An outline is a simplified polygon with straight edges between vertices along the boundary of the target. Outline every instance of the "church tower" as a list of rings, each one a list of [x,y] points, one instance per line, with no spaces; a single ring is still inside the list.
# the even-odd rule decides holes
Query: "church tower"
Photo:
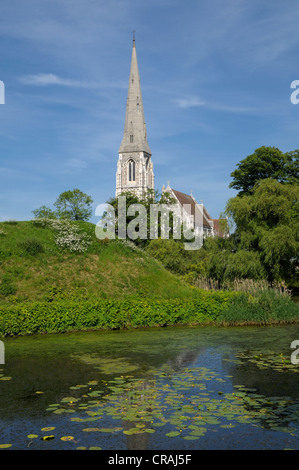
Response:
[[[133,192],[141,197],[145,194],[148,189],[154,189],[154,179],[153,166],[151,158],[151,151],[148,144],[141,90],[136,51],[135,38],[134,36],[129,81],[125,122],[123,138],[119,150],[119,156],[116,175],[116,198],[122,193],[128,191]]]

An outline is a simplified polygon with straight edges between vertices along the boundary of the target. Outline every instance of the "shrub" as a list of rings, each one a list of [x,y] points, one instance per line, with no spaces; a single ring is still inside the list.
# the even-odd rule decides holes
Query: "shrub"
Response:
[[[15,294],[17,290],[11,279],[7,277],[4,277],[1,282],[0,287],[0,295],[3,295],[1,296],[6,297],[10,295],[14,295]]]
[[[86,232],[80,231],[80,228],[71,221],[67,219],[42,218],[40,219],[34,219],[33,224],[42,227],[48,227],[56,232],[55,241],[56,245],[63,250],[66,249],[72,252],[79,252],[81,253],[86,251],[90,245],[91,241],[89,236]]]
[[[19,243],[18,246],[27,253],[33,256],[38,255],[36,254],[40,253],[44,252],[44,249],[41,243],[37,240],[33,238],[32,239],[28,239],[24,241]]]
[[[78,330],[99,329],[115,329],[147,327],[174,325],[223,324],[251,324],[258,324],[299,320],[298,306],[291,301],[289,297],[272,291],[266,291],[253,295],[242,292],[201,291],[197,297],[184,299],[142,299],[128,298],[124,300],[110,299],[79,301],[63,299],[52,302],[16,303],[8,306],[0,305],[0,336],[6,336],[62,332]]]
[[[11,220],[7,220],[3,222],[5,224],[12,225],[16,225],[19,223],[13,219]]]
[[[241,323],[246,324],[266,324],[274,322],[288,322],[299,318],[299,306],[293,301],[288,293],[282,293],[274,289],[264,289],[253,293],[239,292],[239,295],[233,298],[230,308],[225,311],[218,317],[218,321],[222,323],[231,324]]]
[[[98,329],[112,329],[146,327],[185,324],[195,324],[211,322],[229,305],[234,294],[215,292],[204,292],[196,299],[128,299],[124,300],[108,299],[84,301],[58,300],[54,302],[17,303],[9,306],[0,306],[0,336],[5,336],[61,332],[75,330]]]

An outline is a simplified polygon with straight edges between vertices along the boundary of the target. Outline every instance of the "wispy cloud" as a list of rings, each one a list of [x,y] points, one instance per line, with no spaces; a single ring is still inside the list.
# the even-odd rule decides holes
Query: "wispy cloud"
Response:
[[[188,97],[184,97],[173,100],[180,108],[185,109],[196,107],[203,107],[208,108],[214,110],[228,112],[236,113],[241,112],[247,112],[254,111],[256,108],[243,106],[228,105],[221,103],[217,103],[205,101],[198,97],[194,96],[190,96]]]
[[[95,87],[96,84],[89,82],[60,77],[52,73],[41,73],[33,75],[26,75],[19,78],[19,81],[27,85],[43,86],[54,85],[60,85],[68,87],[81,87],[86,88]]]
[[[193,107],[204,106],[206,103],[197,97],[191,96],[193,97],[185,97],[174,100],[177,104],[179,107],[184,109]]]

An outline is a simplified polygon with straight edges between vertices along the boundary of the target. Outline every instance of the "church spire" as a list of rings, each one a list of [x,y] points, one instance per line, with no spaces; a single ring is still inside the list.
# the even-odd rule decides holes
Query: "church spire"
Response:
[[[146,127],[144,117],[143,103],[142,98],[137,60],[135,40],[135,33],[133,36],[133,44],[129,82],[126,110],[125,124],[123,138],[119,150],[119,156],[116,175],[116,197],[128,191],[134,193],[139,197],[144,197],[148,192],[148,190],[154,190],[154,179],[153,164],[151,158],[151,152],[147,140]]]
[[[126,114],[123,138],[118,153],[142,151],[150,155],[152,154],[147,141],[147,136],[142,97],[137,59],[135,39],[135,30],[133,33],[133,43],[130,74],[127,101]]]

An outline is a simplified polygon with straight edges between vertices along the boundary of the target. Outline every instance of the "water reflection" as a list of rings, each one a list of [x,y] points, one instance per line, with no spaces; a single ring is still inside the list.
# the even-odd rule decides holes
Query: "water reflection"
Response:
[[[298,327],[254,328],[173,328],[126,332],[70,334],[11,340],[6,343],[7,361],[2,372],[3,377],[11,376],[11,380],[0,381],[1,397],[0,424],[17,448],[27,447],[26,432],[40,434],[40,430],[48,424],[54,424],[57,438],[46,443],[37,440],[30,443],[31,448],[64,448],[71,445],[89,448],[93,446],[110,449],[258,448],[262,445],[271,448],[297,447],[299,419],[298,373],[299,367],[290,363],[290,343],[299,337]],[[74,435],[73,443],[61,442],[59,436]],[[20,429],[18,425],[20,419],[27,424]]]

